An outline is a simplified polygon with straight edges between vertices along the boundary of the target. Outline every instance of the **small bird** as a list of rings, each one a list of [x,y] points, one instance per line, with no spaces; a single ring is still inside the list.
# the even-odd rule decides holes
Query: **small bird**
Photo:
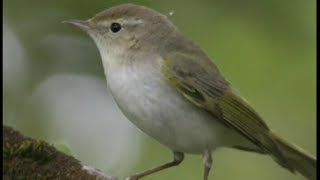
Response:
[[[293,173],[298,172],[310,179],[316,179],[316,159],[272,132],[268,126],[249,104],[239,94],[223,76],[214,63],[200,47],[180,33],[174,24],[164,15],[147,7],[131,4],[123,4],[108,9],[87,20],[71,20],[63,22],[76,26],[90,35],[98,47],[102,60],[107,83],[113,97],[118,106],[129,120],[145,133],[170,149],[173,154],[173,160],[169,162],[129,177],[130,180],[136,180],[167,168],[179,165],[184,160],[184,153],[203,155],[204,168],[203,179],[207,180],[212,164],[212,152],[218,148],[223,147],[235,148],[246,151],[269,155],[280,165]]]

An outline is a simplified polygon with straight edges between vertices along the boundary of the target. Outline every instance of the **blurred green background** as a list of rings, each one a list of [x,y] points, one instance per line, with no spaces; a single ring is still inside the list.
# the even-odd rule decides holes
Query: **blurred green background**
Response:
[[[4,104],[4,124],[12,126],[30,136],[45,139],[53,143],[62,142],[68,146],[75,142],[79,144],[70,146],[74,156],[90,165],[97,167],[112,175],[124,177],[170,160],[172,158],[169,150],[140,132],[126,120],[118,123],[118,117],[124,118],[118,110],[103,114],[108,108],[101,107],[106,99],[109,106],[116,109],[106,90],[103,71],[98,51],[93,42],[86,34],[61,23],[61,21],[74,18],[87,19],[103,9],[119,4],[129,2],[149,6],[165,14],[173,13],[170,19],[177,25],[181,32],[193,40],[208,53],[226,77],[264,118],[271,128],[287,139],[314,155],[316,150],[316,0],[299,1],[295,0],[239,0],[163,0],[159,1],[151,0],[128,1],[120,0],[96,0],[92,1],[64,0],[47,1],[39,0],[4,0]],[[293,175],[279,166],[269,157],[230,149],[222,149],[213,153],[213,169],[209,179],[284,180],[292,180],[305,179],[299,175]],[[203,171],[201,156],[189,155],[179,167],[173,168],[146,178],[151,180],[170,179],[184,179],[188,180],[201,179]],[[95,165],[104,155],[108,157],[115,157],[111,163],[105,162]],[[107,149],[98,145],[107,141],[119,149]],[[58,123],[52,122],[62,117],[66,120]],[[99,123],[109,122],[98,126],[94,119],[100,119]],[[81,108],[87,112],[87,116],[81,115]],[[82,106],[90,101],[93,105]],[[71,116],[75,121],[67,121]],[[103,99],[100,104],[95,101]],[[73,109],[77,105],[82,107]],[[96,87],[93,93],[92,86]],[[123,124],[128,129],[123,129]]]

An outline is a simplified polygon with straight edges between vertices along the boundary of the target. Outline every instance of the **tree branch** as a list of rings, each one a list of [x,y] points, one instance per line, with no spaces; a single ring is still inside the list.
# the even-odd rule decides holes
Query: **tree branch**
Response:
[[[84,165],[78,160],[59,151],[55,148],[44,141],[41,141],[30,138],[23,135],[9,127],[3,125],[3,178],[6,179],[67,179],[104,180],[115,180],[116,178],[103,174],[101,171]]]

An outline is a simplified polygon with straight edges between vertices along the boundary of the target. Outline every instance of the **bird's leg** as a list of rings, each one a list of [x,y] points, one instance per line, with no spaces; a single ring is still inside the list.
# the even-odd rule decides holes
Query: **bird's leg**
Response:
[[[204,180],[208,180],[209,173],[212,165],[212,158],[211,151],[207,150],[206,150],[203,155],[204,170],[204,174],[203,178]]]
[[[172,161],[161,165],[145,171],[134,175],[126,179],[129,180],[137,180],[143,177],[157,172],[165,169],[168,168],[179,165],[183,160],[184,158],[184,154],[181,152],[179,152],[173,151],[174,159]]]

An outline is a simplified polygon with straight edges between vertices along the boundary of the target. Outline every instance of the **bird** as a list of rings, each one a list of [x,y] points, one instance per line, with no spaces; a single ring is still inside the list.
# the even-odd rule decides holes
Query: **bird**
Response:
[[[179,165],[184,159],[184,154],[197,154],[203,157],[203,179],[207,180],[212,166],[212,152],[221,147],[232,148],[271,156],[279,165],[293,173],[298,172],[308,179],[316,179],[316,158],[308,154],[297,146],[288,142],[271,130],[264,120],[225,78],[210,57],[197,45],[191,40],[182,34],[168,17],[148,7],[132,4],[121,4],[107,9],[86,20],[68,20],[63,22],[81,28],[93,39],[100,53],[107,84],[118,107],[129,120],[143,132],[171,150],[173,154],[172,161],[133,175],[127,179],[136,180],[168,168]]]

